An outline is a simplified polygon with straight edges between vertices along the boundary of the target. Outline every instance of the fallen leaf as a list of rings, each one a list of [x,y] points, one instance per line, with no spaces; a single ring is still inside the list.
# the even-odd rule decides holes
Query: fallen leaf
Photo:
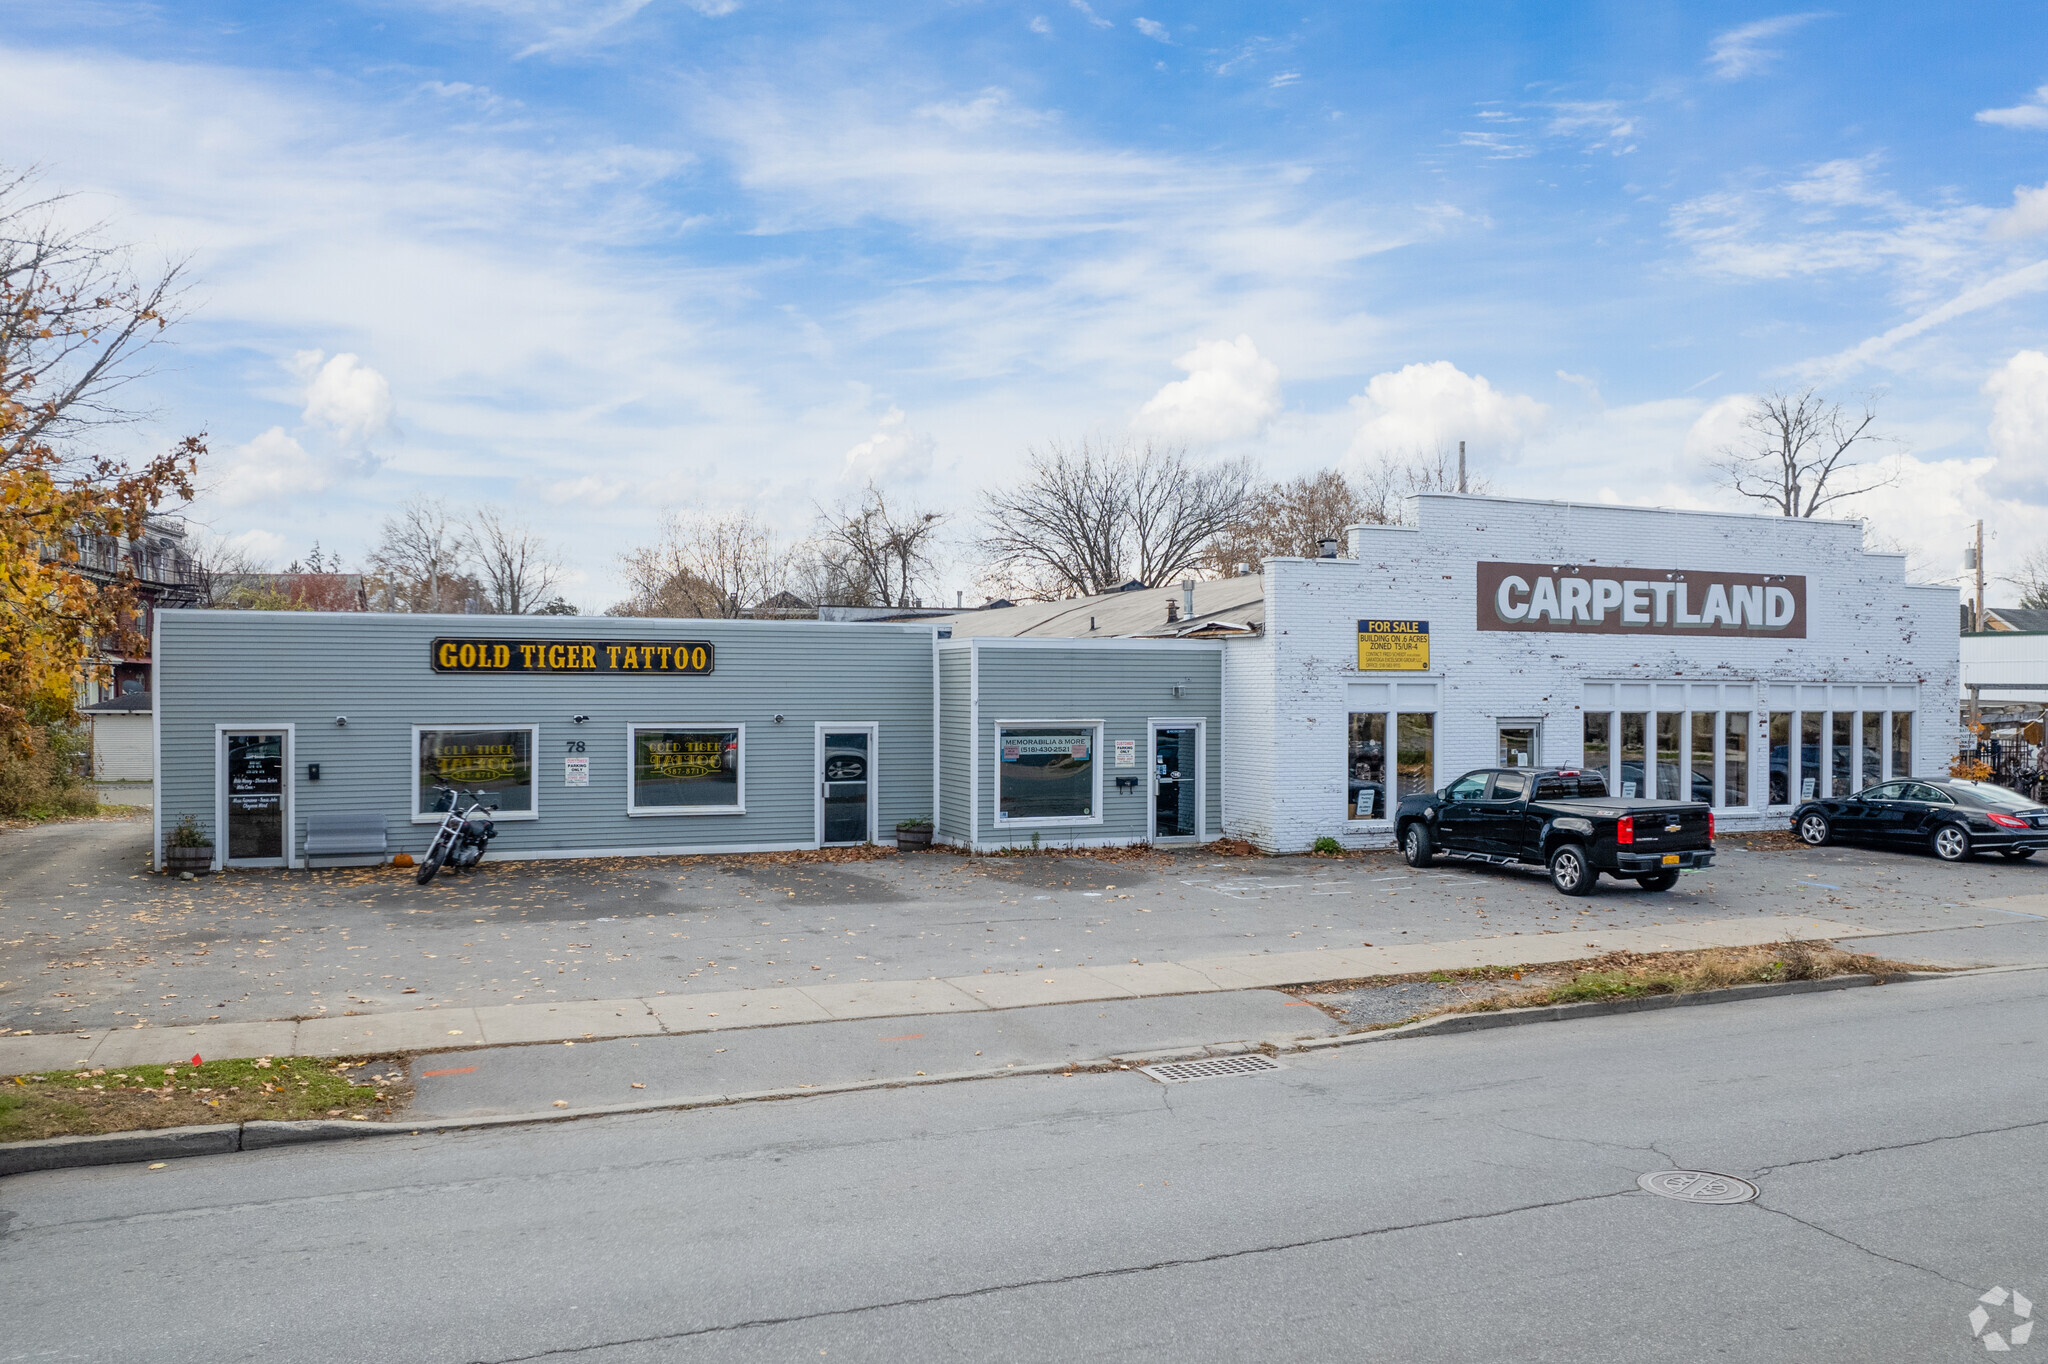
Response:
[[[635,1089],[644,1089],[646,1086],[642,1083],[635,1082],[631,1084],[631,1087]]]
[[[553,1101],[553,1107],[558,1108],[567,1108],[569,1105],[567,1100],[557,1100]]]
[[[158,1170],[166,1168],[166,1164],[163,1162],[149,1164],[148,1169],[153,1170]]]

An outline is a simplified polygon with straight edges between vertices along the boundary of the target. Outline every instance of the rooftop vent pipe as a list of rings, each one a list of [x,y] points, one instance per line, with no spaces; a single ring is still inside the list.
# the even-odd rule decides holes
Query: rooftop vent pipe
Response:
[[[1194,604],[1195,582],[1191,579],[1183,579],[1181,586],[1183,597],[1183,613],[1190,621],[1196,613]]]
[[[1325,537],[1320,540],[1320,557],[1326,559],[1333,559],[1338,558],[1340,541],[1334,538]]]

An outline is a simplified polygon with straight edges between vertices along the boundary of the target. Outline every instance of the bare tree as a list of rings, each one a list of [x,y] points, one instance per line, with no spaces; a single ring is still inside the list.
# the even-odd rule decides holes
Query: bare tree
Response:
[[[1328,469],[1271,484],[1248,499],[1241,519],[1215,540],[1204,561],[1216,575],[1227,576],[1235,573],[1237,564],[1255,567],[1268,557],[1313,557],[1320,553],[1320,541],[1327,537],[1340,537],[1345,526],[1370,519],[1371,509],[1360,490],[1335,469]]]
[[[242,585],[255,578],[269,576],[269,564],[246,550],[211,532],[200,532],[187,538],[198,607],[221,609],[239,605],[238,593]]]
[[[483,506],[473,513],[465,530],[465,548],[486,593],[488,609],[494,613],[511,615],[536,613],[557,584],[563,568],[544,539],[529,527],[496,508]]]
[[[682,616],[736,618],[749,606],[782,591],[790,576],[790,553],[766,525],[746,511],[719,516],[681,514],[673,511],[665,515],[657,542],[621,556],[634,595],[610,609],[610,614],[640,616]]]
[[[829,510],[819,506],[818,553],[847,590],[845,596],[835,599],[847,604],[907,607],[920,604],[920,590],[934,590],[938,568],[933,558],[938,536],[947,518],[944,514],[911,507],[891,510],[883,492],[870,482],[855,503],[841,502]]]
[[[34,173],[0,171],[0,374],[6,374],[7,399],[15,403],[0,452],[68,444],[90,427],[136,421],[144,414],[120,405],[120,391],[148,372],[140,357],[178,317],[184,263],[172,262],[153,274],[136,274],[127,249],[110,242],[99,225],[70,230],[59,222],[65,194],[37,196]]]
[[[1380,450],[1361,473],[1359,487],[1363,506],[1359,524],[1413,525],[1414,513],[1410,500],[1420,493],[1460,491],[1456,454],[1447,444],[1439,443],[1429,449],[1414,448],[1400,451]],[[1467,476],[1464,491],[1480,494],[1490,491],[1491,483],[1483,477]]]
[[[1160,584],[1195,566],[1209,546],[1243,517],[1256,472],[1248,461],[1230,461],[1205,467],[1192,463],[1183,448],[1124,444],[1101,450],[1085,441],[1073,448],[1056,443],[1028,454],[1028,473],[1021,486],[983,494],[981,547],[994,577],[1009,581],[1040,581],[1084,596],[1111,590],[1134,578],[1149,586]]]
[[[1873,468],[1860,458],[1870,445],[1885,439],[1872,429],[1877,420],[1875,398],[1867,399],[1853,412],[1809,387],[1792,394],[1775,390],[1755,400],[1742,419],[1747,435],[1740,445],[1722,447],[1714,464],[1722,483],[1744,497],[1763,502],[1785,517],[1813,517],[1828,507],[1895,482],[1897,473]]]
[[[425,612],[462,611],[484,595],[476,581],[463,571],[468,555],[468,536],[440,499],[417,497],[405,504],[397,515],[384,519],[378,544],[369,559],[378,608],[386,611]]]
[[[2048,609],[2048,544],[2034,550],[2021,561],[2017,572],[2003,579],[2020,590],[2019,607],[2027,609]]]

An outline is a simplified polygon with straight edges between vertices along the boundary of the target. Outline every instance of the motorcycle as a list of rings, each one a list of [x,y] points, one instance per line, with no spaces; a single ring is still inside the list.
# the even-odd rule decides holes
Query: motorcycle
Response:
[[[416,874],[417,884],[427,885],[444,865],[457,872],[473,869],[480,861],[496,830],[490,815],[499,807],[483,805],[481,791],[464,792],[448,787],[434,787],[446,797],[447,812]],[[465,794],[472,801],[465,810],[460,803]]]

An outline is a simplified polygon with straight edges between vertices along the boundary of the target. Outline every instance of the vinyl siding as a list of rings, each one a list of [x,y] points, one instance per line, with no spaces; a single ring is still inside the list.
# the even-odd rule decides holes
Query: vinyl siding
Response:
[[[941,730],[940,757],[940,792],[936,836],[946,840],[967,840],[969,833],[971,766],[969,747],[971,655],[968,645],[939,647]]]
[[[296,726],[292,757],[293,855],[302,846],[307,816],[324,811],[384,811],[392,850],[422,851],[433,826],[410,822],[413,725],[538,725],[534,772],[539,819],[501,822],[492,855],[804,845],[815,843],[815,723],[877,723],[877,828],[885,840],[897,820],[931,812],[933,634],[928,628],[846,623],[707,621],[169,611],[160,613],[156,671],[162,749],[157,799],[163,829],[188,812],[211,831],[216,819],[215,725]],[[745,815],[631,816],[627,813],[627,724],[745,724]],[[600,640],[708,639],[717,647],[716,671],[704,677],[442,675],[429,667],[429,641],[444,635]],[[588,787],[566,787],[562,761],[570,740],[582,740],[591,767]],[[322,780],[307,781],[307,763],[321,764]]]
[[[1080,641],[1071,646],[983,639],[974,643],[979,654],[980,846],[1030,845],[1035,831],[1042,846],[1140,842],[1149,837],[1150,759],[1147,728],[1152,718],[1205,720],[1204,830],[1212,838],[1221,833],[1222,779],[1221,648],[1214,642]],[[996,727],[1006,720],[1101,720],[1102,822],[1009,829],[996,820]],[[1113,765],[1114,744],[1120,738],[1137,742],[1138,765],[1120,770]],[[1139,777],[1138,792],[1117,794],[1116,775]]]

